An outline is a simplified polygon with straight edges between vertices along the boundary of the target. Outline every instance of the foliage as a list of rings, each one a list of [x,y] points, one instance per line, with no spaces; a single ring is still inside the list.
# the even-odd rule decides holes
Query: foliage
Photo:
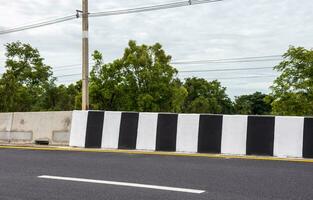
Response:
[[[271,106],[269,101],[270,99],[267,94],[263,94],[260,92],[255,92],[255,93],[248,95],[242,95],[235,98],[234,109],[235,107],[235,113],[240,114],[246,114],[259,115],[263,115],[270,114],[271,112]]]
[[[206,80],[201,78],[197,78],[193,77],[194,78],[187,78],[184,87],[187,89],[188,95],[184,104],[184,112],[190,113],[225,113],[225,114],[233,112],[233,107],[232,103],[230,99],[226,93],[226,88],[221,86],[220,82],[216,80],[209,82]]]
[[[5,65],[6,71],[0,79],[0,111],[3,112],[34,111],[47,110],[73,110],[73,99],[77,92],[74,85],[67,87],[63,85],[59,86],[55,85],[55,79],[52,75],[51,67],[43,63],[44,59],[40,55],[39,51],[28,44],[24,44],[18,41],[6,44],[6,54],[7,59]]]
[[[113,110],[136,111],[201,113],[219,113],[230,114],[234,113],[247,114],[270,114],[272,104],[274,114],[289,114],[306,115],[312,113],[312,85],[313,81],[312,58],[312,51],[291,47],[284,56],[285,60],[274,68],[283,73],[274,83],[271,96],[257,92],[253,94],[237,97],[234,104],[226,93],[226,89],[218,80],[210,81],[200,78],[187,78],[183,84],[177,77],[177,70],[170,64],[171,56],[167,55],[159,43],[150,46],[146,45],[137,45],[135,41],[129,41],[128,47],[126,48],[122,57],[110,63],[104,64],[102,53],[95,51],[92,56],[95,63],[90,74],[90,108],[96,110]],[[6,71],[0,78],[0,112],[34,111],[53,110],[72,110],[81,108],[81,81],[68,85],[57,85],[50,66],[46,65],[38,50],[28,44],[24,44],[19,41],[5,44],[7,59],[5,65]]]
[[[2,111],[26,111],[37,110],[39,105],[37,103],[38,98],[42,98],[46,87],[54,81],[51,78],[52,73],[51,71],[51,67],[44,64],[43,59],[40,55],[38,50],[33,48],[28,44],[23,44],[20,42],[16,42],[5,45],[6,49],[6,55],[7,59],[5,65],[6,71],[3,75],[0,81],[0,97],[1,95],[0,107]]]
[[[62,84],[58,86],[54,84],[50,84],[46,89],[45,95],[40,100],[40,106],[37,110],[48,110],[57,111],[68,110],[81,109],[81,105],[79,100],[77,98],[79,95],[81,89],[78,82],[75,84],[71,84],[67,86],[66,86]]]
[[[286,115],[313,115],[313,50],[308,50],[302,47],[295,47],[291,46],[288,51],[284,55],[284,60],[278,65],[274,67],[279,72],[281,72],[281,74],[274,82],[273,86],[271,87],[272,91],[271,95],[274,100],[272,103],[273,110],[273,114]]]
[[[135,111],[174,112],[180,112],[182,105],[187,93],[178,79],[176,78],[177,70],[170,65],[171,56],[166,55],[161,45],[157,43],[151,46],[142,45],[138,46],[135,41],[130,41],[129,46],[125,49],[123,57],[108,64],[103,64],[102,54],[96,50],[93,54],[93,59],[95,63],[91,72],[90,85],[90,95],[91,107],[94,109],[117,110]]]

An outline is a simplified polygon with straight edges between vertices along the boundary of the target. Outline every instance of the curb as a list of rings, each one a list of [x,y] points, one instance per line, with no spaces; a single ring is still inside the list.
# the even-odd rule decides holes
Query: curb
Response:
[[[44,147],[37,145],[16,145],[16,146],[0,144],[0,149],[11,149],[26,150],[49,151],[54,151],[81,152],[104,153],[118,153],[138,155],[152,155],[165,156],[188,157],[202,157],[206,158],[229,159],[233,159],[252,160],[275,161],[295,162],[306,163],[313,163],[313,159],[293,158],[283,158],[264,156],[247,156],[235,155],[215,154],[193,153],[166,152],[144,151],[133,150],[99,149],[92,149],[78,148],[59,146],[50,146]]]

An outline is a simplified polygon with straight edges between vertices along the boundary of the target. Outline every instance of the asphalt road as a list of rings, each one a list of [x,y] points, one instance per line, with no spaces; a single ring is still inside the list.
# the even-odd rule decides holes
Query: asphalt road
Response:
[[[86,200],[154,200],[158,199],[165,200],[186,200],[190,199],[223,200],[233,199],[238,200],[274,200],[278,199],[285,200],[294,199],[298,200],[303,199],[309,200],[313,199],[313,163],[299,163],[279,161],[271,161],[228,159],[219,159],[195,157],[183,157],[148,155],[136,155],[113,153],[74,152],[58,151],[40,151],[8,149],[0,149],[0,200],[7,200],[77,200],[81,199]],[[204,190],[206,192],[199,194],[123,186],[49,179],[37,178],[42,175],[69,177],[124,182]]]

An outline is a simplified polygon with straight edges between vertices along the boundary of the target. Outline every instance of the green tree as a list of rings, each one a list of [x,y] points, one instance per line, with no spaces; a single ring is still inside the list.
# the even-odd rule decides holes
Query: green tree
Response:
[[[43,63],[43,59],[40,55],[38,50],[32,47],[28,44],[24,44],[20,42],[13,42],[5,45],[6,49],[6,53],[5,54],[7,58],[5,65],[6,71],[2,76],[0,80],[0,94],[1,98],[0,105],[0,111],[23,111],[40,110],[38,103],[38,99],[43,98],[46,88],[54,81],[52,75],[51,67]]]
[[[129,41],[128,47],[125,49],[123,57],[115,60],[111,63],[103,64],[103,55],[98,51],[93,52],[93,59],[95,63],[91,72],[90,85],[90,96],[91,108],[96,109],[118,110],[135,111],[150,111],[159,112],[163,111],[170,112],[180,112],[185,98],[187,96],[187,92],[177,77],[177,70],[170,65],[171,56],[167,55],[158,42],[152,46],[142,45],[137,45],[135,41]]]
[[[6,70],[0,79],[0,112],[7,112],[30,111],[59,110],[72,110],[76,108],[80,108],[80,101],[77,101],[80,93],[81,83],[72,84],[68,86],[63,85],[57,86],[55,82],[57,80],[52,75],[51,67],[43,63],[44,59],[40,55],[39,51],[28,44],[24,44],[18,41],[6,44],[6,52],[5,54],[7,58],[5,66]]]
[[[313,115],[313,50],[309,50],[302,47],[295,47],[291,46],[288,50],[283,56],[284,60],[273,68],[280,72],[281,72],[280,76],[275,80],[271,88],[272,92],[271,95],[274,100],[272,103],[273,110],[273,114],[286,115]]]
[[[270,98],[269,96],[260,92],[255,92],[255,93],[248,95],[242,95],[235,98],[235,102],[234,106],[235,110],[235,113],[240,114],[244,114],[261,115],[270,114],[271,112],[271,102],[269,102]]]
[[[43,110],[64,111],[68,111],[76,109],[81,109],[81,101],[77,102],[77,98],[81,97],[80,94],[81,93],[80,80],[79,82],[75,84],[71,84],[67,86],[62,84],[58,86],[54,83],[49,85],[45,89],[46,92],[40,100],[39,105],[39,110]]]
[[[187,89],[188,95],[184,104],[184,112],[191,113],[222,113],[227,114],[233,112],[233,107],[232,103],[230,99],[226,93],[226,88],[221,86],[220,82],[216,80],[209,82],[202,78],[198,78],[192,77],[194,78],[187,78],[183,86]]]

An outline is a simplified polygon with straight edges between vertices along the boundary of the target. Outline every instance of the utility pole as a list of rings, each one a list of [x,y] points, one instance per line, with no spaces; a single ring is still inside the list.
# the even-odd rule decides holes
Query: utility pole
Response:
[[[82,110],[88,110],[89,108],[89,91],[88,87],[89,75],[89,54],[88,35],[88,0],[82,0]]]

